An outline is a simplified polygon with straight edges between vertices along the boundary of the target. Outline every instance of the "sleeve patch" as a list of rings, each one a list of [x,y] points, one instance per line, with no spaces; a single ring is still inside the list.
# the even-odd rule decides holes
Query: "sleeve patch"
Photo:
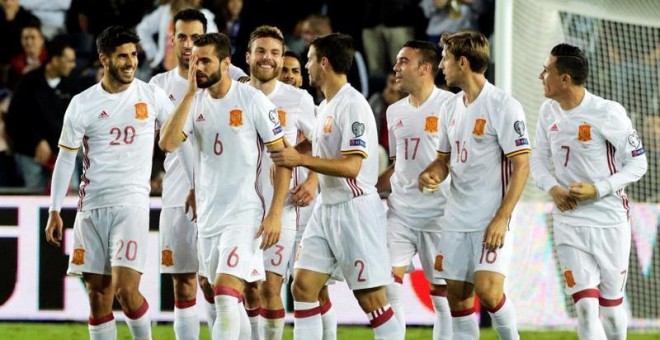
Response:
[[[282,130],[283,130],[281,125],[276,126],[274,129],[272,129],[273,134],[276,135],[282,132]]]
[[[518,146],[529,145],[528,139],[526,138],[520,138],[515,140],[515,145]]]
[[[645,150],[642,146],[642,148],[635,150],[632,151],[632,156],[635,157],[642,155],[645,153]]]
[[[366,143],[364,140],[357,138],[353,139],[350,139],[349,141],[349,145],[352,146],[359,146],[367,148],[366,147]]]

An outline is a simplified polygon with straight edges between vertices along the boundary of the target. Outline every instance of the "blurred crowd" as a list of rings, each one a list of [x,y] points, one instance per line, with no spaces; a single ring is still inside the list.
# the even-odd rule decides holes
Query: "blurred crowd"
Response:
[[[333,0],[117,0],[0,0],[0,39],[3,47],[0,53],[0,192],[41,194],[48,193],[48,184],[58,149],[57,145],[66,108],[72,97],[93,84],[102,76],[95,45],[96,36],[106,27],[115,24],[135,28],[141,39],[139,78],[146,81],[153,75],[176,67],[176,58],[172,47],[173,17],[180,10],[191,7],[201,10],[209,21],[208,32],[220,31],[227,34],[232,42],[232,63],[247,72],[245,54],[250,31],[261,24],[275,25],[285,33],[287,49],[301,57],[304,85],[319,103],[323,95],[308,87],[305,67],[307,46],[315,37],[334,32],[350,34],[355,40],[356,52],[349,80],[352,85],[368,98],[381,129],[381,144],[387,149],[387,135],[384,121],[386,107],[404,96],[395,87],[392,70],[398,50],[407,41],[413,39],[437,41],[441,33],[468,29],[480,31],[487,36],[493,35],[494,0],[371,0],[357,1]],[[151,186],[155,194],[160,191],[163,156],[156,147]],[[441,86],[444,79],[437,79]]]

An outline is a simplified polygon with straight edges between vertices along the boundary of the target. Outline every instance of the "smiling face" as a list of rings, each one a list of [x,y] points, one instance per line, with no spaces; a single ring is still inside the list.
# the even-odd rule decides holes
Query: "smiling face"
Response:
[[[249,65],[250,69],[250,75],[262,82],[267,82],[279,77],[282,69],[283,59],[283,46],[282,42],[276,39],[268,37],[255,39],[251,45],[251,50],[246,53],[246,61]]]
[[[395,74],[396,84],[398,84],[403,91],[410,93],[419,85],[422,74],[419,51],[409,47],[404,47],[398,52],[396,63],[393,68]]]
[[[132,43],[127,43],[116,47],[113,53],[109,57],[101,53],[101,61],[107,71],[106,74],[115,82],[126,85],[131,83],[133,81],[138,64],[138,55],[136,45]]]
[[[176,52],[176,56],[178,61],[179,67],[184,69],[188,69],[189,64],[192,53],[193,41],[204,34],[204,28],[202,23],[198,21],[188,21],[178,20],[175,25],[174,35],[172,43]]]
[[[291,85],[297,87],[301,87],[303,82],[302,75],[302,69],[299,61],[297,58],[290,56],[285,56],[283,60],[282,72],[280,76],[280,81]]]

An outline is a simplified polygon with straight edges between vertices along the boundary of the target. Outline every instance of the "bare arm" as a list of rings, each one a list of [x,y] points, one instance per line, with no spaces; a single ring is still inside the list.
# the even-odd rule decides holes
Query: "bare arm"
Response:
[[[500,206],[493,219],[488,226],[484,235],[484,245],[487,249],[492,250],[503,247],[504,239],[513,210],[518,202],[522,193],[529,174],[529,153],[521,153],[510,158],[513,166],[510,183]]]
[[[182,132],[197,90],[196,76],[195,76],[197,68],[196,64],[197,60],[197,56],[193,56],[190,61],[190,65],[188,77],[188,90],[180,103],[172,114],[161,128],[160,131],[159,147],[164,151],[169,152],[173,152],[184,141],[185,136]]]
[[[352,179],[356,178],[360,170],[363,157],[361,155],[351,154],[342,155],[341,159],[327,159],[315,157],[308,154],[302,154],[292,147],[287,148],[277,151],[271,153],[271,157],[274,163],[280,166],[291,168],[298,166],[303,166],[311,170],[321,174],[338,177],[343,177]]]
[[[382,192],[391,191],[391,176],[393,175],[395,168],[394,164],[393,162],[378,178],[378,182],[377,180],[376,187],[378,192]]]
[[[261,245],[261,249],[266,249],[277,243],[280,237],[282,213],[285,203],[291,178],[292,169],[281,166],[275,167],[275,174],[273,180],[274,192],[270,207],[267,215],[262,222],[256,237],[263,236]],[[284,141],[280,140],[276,142],[268,145],[268,151],[272,153],[284,149]]]

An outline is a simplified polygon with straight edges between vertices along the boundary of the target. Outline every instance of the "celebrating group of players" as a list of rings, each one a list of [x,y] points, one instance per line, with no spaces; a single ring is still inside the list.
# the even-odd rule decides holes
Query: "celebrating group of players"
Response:
[[[392,165],[378,177],[378,133],[373,113],[364,97],[348,84],[346,76],[353,58],[352,38],[338,33],[316,38],[307,53],[310,84],[322,91],[326,99],[316,108],[310,95],[300,88],[300,61],[286,56],[283,35],[275,26],[260,26],[251,33],[246,59],[250,67],[249,84],[237,81],[246,75],[230,64],[230,40],[221,33],[206,34],[206,18],[191,8],[175,15],[173,42],[179,67],[154,77],[148,84],[134,78],[139,40],[133,32],[118,26],[108,27],[96,40],[105,73],[102,81],[75,97],[66,112],[52,184],[52,203],[46,231],[48,242],[60,245],[63,223],[59,214],[80,146],[83,151],[83,169],[69,273],[83,276],[90,295],[89,331],[91,339],[116,339],[112,302],[118,298],[134,339],[150,339],[149,305],[138,289],[147,254],[151,154],[156,131],[160,129],[159,146],[167,152],[160,228],[161,272],[173,274],[175,299],[174,326],[177,339],[198,339],[200,330],[196,311],[197,277],[203,293],[212,339],[281,339],[285,314],[280,292],[293,261],[294,335],[295,339],[336,339],[334,312],[325,287],[330,279],[345,280],[367,316],[377,339],[404,339],[405,325],[399,290],[413,255],[418,254],[429,282],[436,315],[433,339],[478,339],[479,330],[474,310],[475,293],[490,315],[501,339],[519,339],[513,302],[504,294],[504,281],[514,247],[515,209],[531,168],[539,187],[550,193],[555,203],[555,240],[568,293],[573,296],[578,312],[578,332],[581,338],[624,339],[627,322],[622,303],[630,241],[629,207],[623,188],[646,172],[645,152],[622,106],[589,93],[583,86],[588,74],[588,61],[578,48],[561,43],[552,50],[540,75],[548,101],[542,107],[533,153],[523,110],[513,97],[489,83],[483,75],[489,62],[489,43],[481,33],[461,32],[441,37],[442,52],[431,42],[409,41],[399,51],[394,69],[398,86],[409,95],[386,110]],[[437,88],[433,81],[441,68],[449,86],[462,89],[457,95]],[[377,191],[390,190],[387,215]]]

